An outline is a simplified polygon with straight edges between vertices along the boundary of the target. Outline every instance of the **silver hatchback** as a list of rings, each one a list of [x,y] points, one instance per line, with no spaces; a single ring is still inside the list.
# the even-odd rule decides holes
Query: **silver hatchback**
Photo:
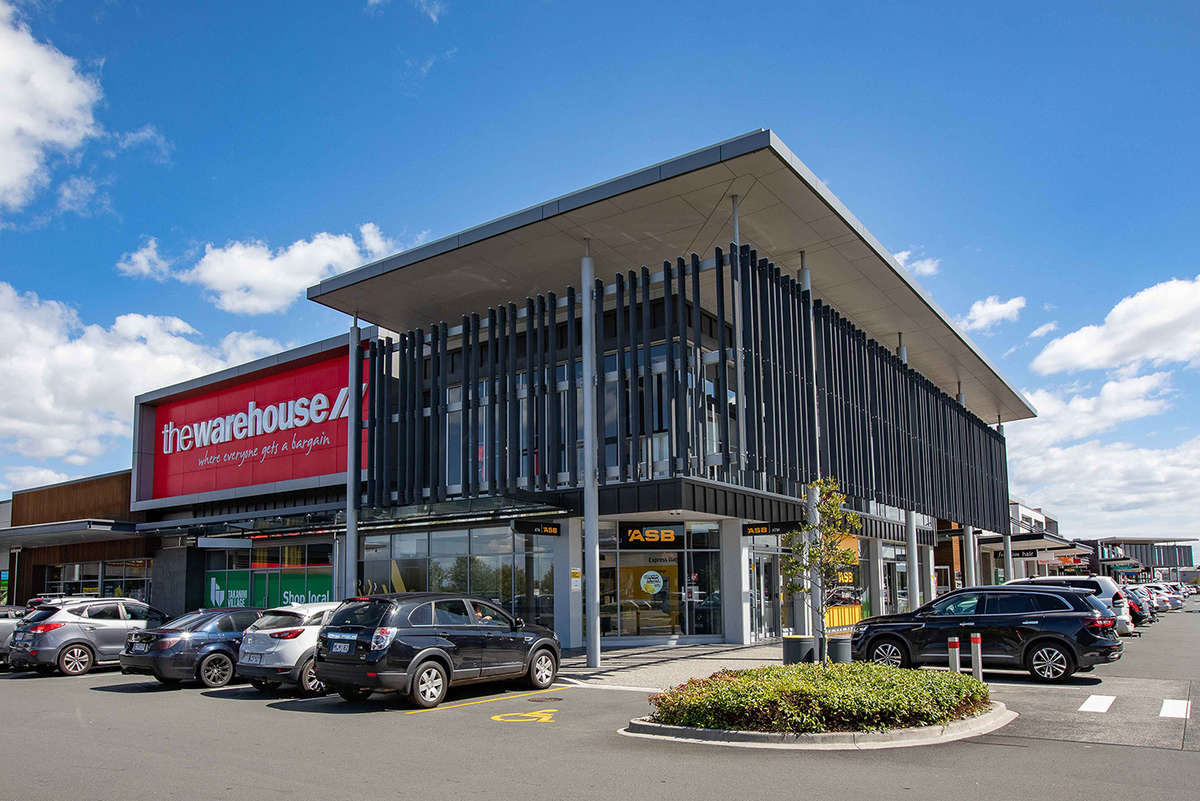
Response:
[[[339,604],[335,602],[297,604],[265,610],[258,620],[245,631],[240,648],[236,672],[250,681],[255,688],[265,692],[273,691],[285,686],[297,686],[302,694],[310,696],[321,695],[326,692],[325,686],[315,675],[314,656],[319,630]]]
[[[48,673],[57,668],[63,675],[84,675],[98,664],[117,662],[128,634],[132,630],[161,625],[167,619],[164,613],[140,601],[129,598],[97,598],[39,606],[24,616],[12,637],[9,654],[9,662],[13,669],[33,669]]]

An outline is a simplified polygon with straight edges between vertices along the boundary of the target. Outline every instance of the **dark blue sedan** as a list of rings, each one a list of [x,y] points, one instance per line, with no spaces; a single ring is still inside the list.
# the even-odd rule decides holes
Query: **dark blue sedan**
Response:
[[[119,657],[122,673],[150,675],[162,683],[172,685],[194,679],[211,688],[226,686],[234,678],[239,649],[245,630],[261,616],[261,609],[240,607],[221,609],[201,609],[171,620],[159,628],[131,632]]]

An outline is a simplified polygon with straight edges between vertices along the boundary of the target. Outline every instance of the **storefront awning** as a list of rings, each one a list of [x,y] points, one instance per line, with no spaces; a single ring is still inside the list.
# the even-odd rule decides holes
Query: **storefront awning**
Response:
[[[953,397],[961,386],[968,408],[981,419],[1010,421],[1034,417],[1035,411],[961,329],[807,166],[770,130],[758,130],[560,197],[329,278],[308,289],[308,299],[397,331],[460,318],[463,313],[549,291],[557,292],[577,280],[580,259],[588,242],[598,278],[643,265],[660,267],[663,259],[697,253],[706,258],[732,241],[732,196],[738,196],[739,237],[789,275],[796,275],[804,253],[815,296],[837,308],[871,337],[890,344],[902,332],[910,365]]]
[[[136,528],[134,523],[121,521],[90,519],[27,525],[0,529],[0,547],[5,548],[43,547],[48,546],[66,545],[125,537],[136,536]]]
[[[1010,537],[1011,549],[1016,550],[1027,550],[1048,551],[1050,556],[1078,556],[1089,555],[1094,552],[1090,547],[1047,532],[1032,534],[1014,535]],[[980,539],[980,548],[985,551],[1002,552],[1004,546],[1003,537],[993,536]]]

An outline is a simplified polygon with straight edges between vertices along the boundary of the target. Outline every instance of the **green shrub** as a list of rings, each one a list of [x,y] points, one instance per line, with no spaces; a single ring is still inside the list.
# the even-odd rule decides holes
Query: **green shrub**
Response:
[[[694,679],[650,698],[655,722],[672,725],[733,730],[802,733],[869,731],[942,724],[984,712],[990,702],[987,686],[966,674],[896,668],[864,662],[845,664],[804,664],[720,671],[706,678]]]

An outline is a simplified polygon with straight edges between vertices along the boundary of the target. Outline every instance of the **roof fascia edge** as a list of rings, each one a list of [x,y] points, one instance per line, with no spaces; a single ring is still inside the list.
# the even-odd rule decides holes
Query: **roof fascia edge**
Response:
[[[684,154],[556,197],[409,250],[401,252],[326,279],[306,290],[307,298],[321,303],[321,296],[502,233],[515,229],[688,172],[709,166],[771,146],[773,135],[769,129],[759,129]]]
[[[975,344],[895,259],[891,253],[873,236],[857,218],[832,192],[779,138],[773,131],[768,131],[770,138],[770,146],[785,163],[820,196],[822,200],[834,210],[872,250],[892,268],[910,290],[936,314],[942,321],[1019,400],[1034,417],[1038,412],[1022,393],[1018,391]]]

